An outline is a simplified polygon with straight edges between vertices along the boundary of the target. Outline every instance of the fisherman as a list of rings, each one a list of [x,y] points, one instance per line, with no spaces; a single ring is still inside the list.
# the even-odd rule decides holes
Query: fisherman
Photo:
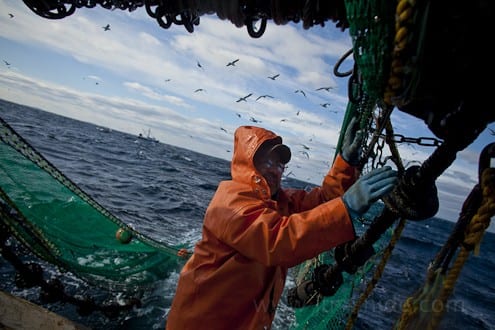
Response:
[[[196,244],[193,254],[182,269],[173,301],[167,317],[166,330],[207,329],[270,329],[274,318],[277,305],[282,294],[288,269],[346,242],[357,239],[350,215],[363,214],[371,204],[392,190],[397,181],[397,173],[389,167],[383,167],[358,178],[357,168],[362,140],[362,132],[357,129],[357,121],[352,120],[345,134],[342,149],[320,187],[315,187],[310,191],[281,188],[281,176],[292,155],[289,147],[282,143],[282,138],[271,131],[256,126],[241,126],[235,131],[233,156],[231,164],[231,180],[221,182],[206,211],[204,219],[201,240]]]

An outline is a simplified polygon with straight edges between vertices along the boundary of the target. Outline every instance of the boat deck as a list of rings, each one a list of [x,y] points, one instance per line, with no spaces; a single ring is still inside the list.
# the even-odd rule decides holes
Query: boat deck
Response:
[[[8,330],[13,329],[18,330],[22,329],[53,330],[90,330],[90,328],[76,323],[68,319],[24,299],[17,297],[5,292],[0,291],[0,330]]]

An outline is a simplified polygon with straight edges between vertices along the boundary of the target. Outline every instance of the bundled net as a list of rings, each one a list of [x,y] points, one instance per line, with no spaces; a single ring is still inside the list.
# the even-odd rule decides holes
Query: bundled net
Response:
[[[9,233],[39,257],[97,286],[120,290],[148,284],[164,278],[179,267],[189,253],[181,246],[166,246],[134,230],[112,214],[79,188],[36,151],[4,121],[0,118],[0,223],[3,231]]]
[[[359,297],[366,289],[366,285],[371,279],[373,275],[373,271],[379,263],[388,244],[393,234],[393,230],[389,229],[373,246],[376,252],[357,272],[353,274],[343,273],[343,282],[335,293],[331,296],[319,297],[314,298],[318,301],[313,305],[309,305],[295,309],[296,322],[290,329],[344,329],[353,310],[356,302]],[[335,260],[333,250],[320,255],[317,259],[308,261],[292,269],[296,283],[300,283],[312,277],[315,268],[322,264],[335,264]],[[372,218],[380,211],[382,205],[377,204],[362,217],[364,218]],[[355,221],[354,223],[358,236],[363,232],[359,230],[365,227],[361,221]]]
[[[395,2],[344,0],[349,29],[353,44],[354,69],[349,82],[349,101],[343,122],[337,152],[340,148],[344,133],[351,118],[359,118],[361,128],[368,132],[360,165],[363,173],[392,161],[399,171],[400,182],[397,189],[384,199],[385,207],[383,212],[368,212],[363,218],[366,230],[358,234],[371,239],[375,253],[355,274],[342,271],[335,251],[328,252],[295,268],[296,288],[290,291],[295,302],[297,323],[295,329],[351,329],[360,308],[378,281],[397,241],[400,236],[406,220],[422,220],[433,216],[438,211],[438,200],[435,180],[453,161],[457,152],[465,148],[485,128],[486,122],[493,121],[493,115],[486,111],[479,111],[479,99],[474,88],[458,81],[458,77],[471,78],[477,74],[454,61],[468,63],[472,61],[470,42],[454,32],[450,36],[456,42],[437,44],[446,30],[439,28],[447,25],[468,31],[482,27],[485,21],[474,18],[494,15],[493,7],[482,1],[465,12],[466,8],[457,2],[448,3],[448,15],[442,10],[446,7],[436,2],[399,1]],[[394,107],[425,120],[432,132],[444,142],[431,138],[437,148],[420,166],[411,166],[405,170],[395,142],[390,116]],[[406,313],[398,328],[404,327],[412,318]],[[426,147],[428,139],[420,138],[412,141]],[[362,223],[355,223],[355,228],[363,228]],[[449,69],[437,74],[438,68],[443,71],[444,65]],[[383,153],[385,145],[389,148],[388,154]],[[400,219],[393,230],[392,226],[396,219]],[[319,272],[321,265],[325,265],[325,271]],[[445,53],[453,55],[446,59]]]
[[[352,76],[349,81],[349,101],[345,117],[342,124],[341,134],[336,150],[340,150],[344,133],[352,117],[360,118],[360,127],[370,134],[365,143],[373,149],[373,135],[378,129],[374,123],[382,121],[382,126],[388,119],[391,109],[382,102],[390,67],[393,42],[395,31],[395,7],[384,1],[377,1],[367,2],[350,0],[345,2],[350,35],[352,39],[355,64]],[[342,272],[343,283],[339,284],[337,290],[329,296],[318,295],[313,298],[315,300],[304,306],[296,309],[296,323],[292,328],[299,329],[342,329],[346,327],[360,296],[370,289],[367,285],[375,275],[373,271],[384,261],[385,253],[390,253],[390,243],[394,233],[392,228],[388,228],[373,245],[375,253],[368,261],[353,274]],[[337,262],[333,251],[329,251],[292,269],[297,285],[315,277],[315,269],[322,264],[333,265]],[[362,218],[353,220],[357,235],[361,236],[372,220],[380,214],[383,209],[383,204],[376,203]],[[362,166],[364,172],[383,164],[366,161]]]

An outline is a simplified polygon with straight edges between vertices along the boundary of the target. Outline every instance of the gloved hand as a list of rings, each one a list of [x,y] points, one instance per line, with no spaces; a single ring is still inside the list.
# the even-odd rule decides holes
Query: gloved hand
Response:
[[[350,213],[354,212],[360,215],[366,212],[373,203],[391,191],[397,182],[397,172],[393,170],[390,166],[383,166],[385,167],[375,169],[360,178],[346,191],[342,197],[345,205]]]
[[[359,127],[359,122],[356,117],[353,117],[348,125],[342,142],[341,153],[342,158],[348,162],[351,165],[355,166],[359,164],[360,156],[362,145],[363,136],[364,136],[363,131],[358,129]]]

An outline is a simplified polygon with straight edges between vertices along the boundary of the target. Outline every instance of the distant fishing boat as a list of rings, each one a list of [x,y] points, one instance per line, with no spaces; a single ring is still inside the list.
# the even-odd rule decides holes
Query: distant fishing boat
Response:
[[[154,142],[158,142],[160,141],[151,135],[151,131],[149,128],[148,131],[145,136],[141,133],[139,133],[138,138]]]

